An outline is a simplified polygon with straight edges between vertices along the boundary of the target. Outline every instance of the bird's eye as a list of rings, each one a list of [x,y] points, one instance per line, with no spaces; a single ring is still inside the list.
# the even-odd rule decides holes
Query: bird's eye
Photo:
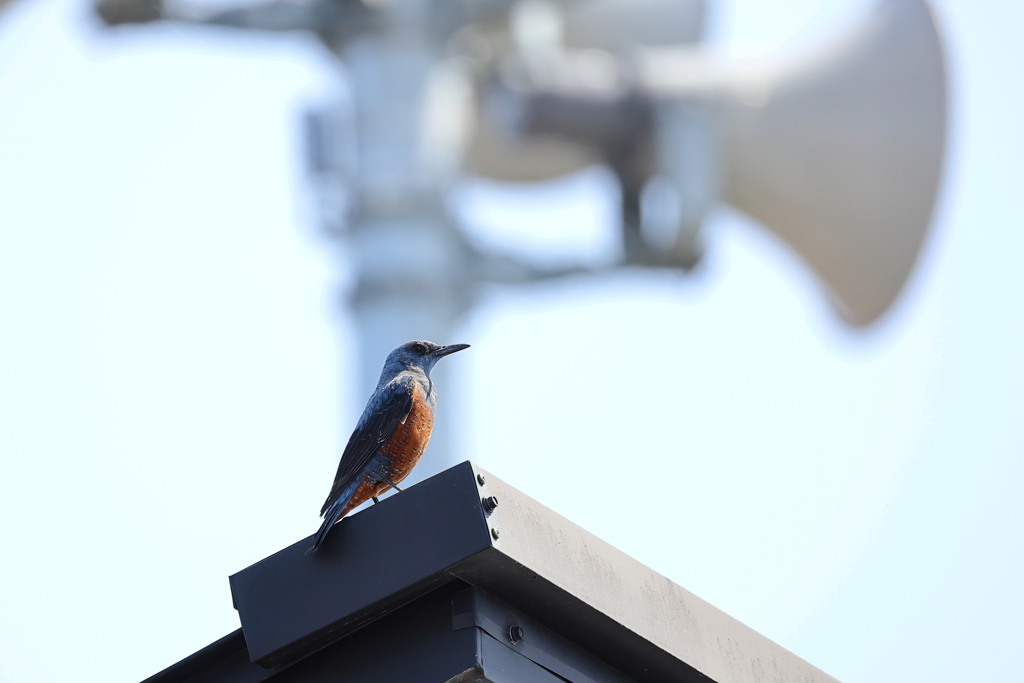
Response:
[[[422,343],[418,343],[413,345],[412,350],[414,353],[422,355],[422,354],[426,353],[426,348]]]

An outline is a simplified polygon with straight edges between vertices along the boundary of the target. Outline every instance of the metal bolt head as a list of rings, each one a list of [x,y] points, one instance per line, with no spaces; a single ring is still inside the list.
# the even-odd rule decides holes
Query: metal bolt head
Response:
[[[508,638],[511,644],[515,644],[522,640],[525,634],[523,630],[520,626],[516,625],[511,625],[508,630]]]
[[[498,505],[498,499],[494,496],[489,496],[482,499],[482,503],[483,507],[487,513],[492,512]]]
[[[485,478],[483,474],[478,473],[476,477],[477,480],[479,485],[482,486],[485,484]]]
[[[491,531],[491,535],[494,540],[497,540],[499,537],[499,533],[497,529],[492,527]]]

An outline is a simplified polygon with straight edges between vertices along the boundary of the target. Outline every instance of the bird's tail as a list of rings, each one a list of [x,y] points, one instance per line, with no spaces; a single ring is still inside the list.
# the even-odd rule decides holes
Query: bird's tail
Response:
[[[338,511],[332,506],[325,517],[310,546],[306,552],[315,552],[320,546],[326,537],[327,534],[337,519],[337,515]]]
[[[359,480],[357,480],[328,508],[324,515],[324,519],[313,540],[306,552],[315,552],[323,542],[328,533],[352,498],[355,494],[358,488]]]

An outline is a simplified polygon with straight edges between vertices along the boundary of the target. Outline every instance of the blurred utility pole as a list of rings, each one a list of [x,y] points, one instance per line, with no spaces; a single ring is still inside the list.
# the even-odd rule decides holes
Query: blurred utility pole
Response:
[[[613,170],[621,186],[623,265],[690,269],[701,259],[701,223],[716,203],[728,202],[755,217],[797,251],[818,276],[839,314],[853,325],[868,325],[887,309],[910,272],[929,223],[942,160],[945,131],[945,69],[937,30],[924,0],[882,0],[873,16],[839,45],[795,63],[742,70],[696,49],[705,15],[704,0],[278,0],[205,15],[156,0],[99,0],[98,12],[110,24],[176,20],[272,31],[307,30],[318,36],[342,64],[351,84],[351,108],[309,113],[311,165],[322,193],[325,226],[352,247],[356,279],[349,303],[359,337],[357,398],[369,393],[386,352],[413,337],[452,344],[456,322],[471,307],[482,284],[522,282],[565,275],[573,270],[544,271],[508,258],[480,253],[469,244],[448,212],[448,189],[468,173],[509,182],[547,180],[601,162]],[[449,411],[443,410],[422,476],[453,464]]]

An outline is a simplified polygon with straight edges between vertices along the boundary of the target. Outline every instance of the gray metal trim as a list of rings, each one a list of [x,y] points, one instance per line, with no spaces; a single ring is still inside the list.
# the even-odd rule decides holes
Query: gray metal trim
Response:
[[[490,550],[468,558],[448,571],[470,584],[476,585],[541,622],[637,681],[715,681],[719,683],[837,683],[835,679],[788,651],[478,467],[474,466],[474,474],[485,478],[480,495],[497,497],[499,504],[487,521],[500,534]]]

